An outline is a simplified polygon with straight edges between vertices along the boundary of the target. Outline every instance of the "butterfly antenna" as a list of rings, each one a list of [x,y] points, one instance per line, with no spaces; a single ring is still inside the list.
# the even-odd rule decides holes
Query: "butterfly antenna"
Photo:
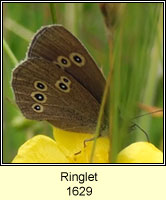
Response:
[[[131,119],[133,120],[138,118],[144,116],[156,113],[164,111],[162,110],[164,109],[159,109],[161,110],[158,110],[148,113],[143,114],[133,118]]]
[[[145,130],[140,127],[139,125],[134,122],[131,122],[134,124],[130,127],[133,128],[135,128],[136,127],[140,129],[145,135],[147,140],[147,142],[151,142],[150,141],[149,137]]]

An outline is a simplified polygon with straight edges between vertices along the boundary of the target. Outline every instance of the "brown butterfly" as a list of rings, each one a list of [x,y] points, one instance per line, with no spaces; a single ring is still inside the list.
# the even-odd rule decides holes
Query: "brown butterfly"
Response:
[[[28,51],[26,60],[21,63],[14,69],[13,73],[12,86],[14,91],[16,102],[25,117],[34,120],[46,120],[55,126],[64,130],[77,132],[92,133],[95,131],[97,120],[105,84],[105,79],[95,62],[86,49],[77,38],[68,31],[62,25],[52,25],[50,26],[46,26],[40,29],[35,35],[31,43]],[[102,129],[106,128],[103,122]]]

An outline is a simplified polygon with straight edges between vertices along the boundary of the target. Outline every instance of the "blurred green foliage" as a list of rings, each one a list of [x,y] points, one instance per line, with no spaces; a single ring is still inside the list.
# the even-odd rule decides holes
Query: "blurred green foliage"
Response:
[[[131,125],[131,121],[140,126],[149,136],[151,142],[159,147],[163,135],[162,124],[162,116],[159,121],[155,119],[152,121],[151,115],[142,117],[135,120],[131,120],[136,116],[140,115],[139,102],[150,106],[154,105],[162,108],[162,93],[158,93],[157,86],[160,82],[160,88],[161,86],[162,74],[159,75],[159,71],[162,70],[162,38],[162,4],[154,3],[127,3],[122,12],[121,17],[114,33],[113,48],[113,72],[111,86],[111,107],[110,112],[112,112],[112,124],[111,137],[112,147],[111,152],[116,160],[116,154],[122,149],[135,141],[145,140],[145,134],[137,127],[134,131],[130,131],[130,135],[128,129]],[[155,102],[154,99],[160,94],[161,94],[159,102]],[[151,124],[158,121],[159,122],[158,127]],[[155,139],[158,134],[158,140]]]

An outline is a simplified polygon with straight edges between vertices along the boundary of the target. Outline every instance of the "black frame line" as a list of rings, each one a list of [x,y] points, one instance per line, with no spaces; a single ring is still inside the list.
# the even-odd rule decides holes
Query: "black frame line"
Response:
[[[0,166],[78,166],[128,166],[166,166],[165,161],[165,100],[165,50],[165,1],[1,1],[1,155]],[[4,54],[3,47],[3,3],[28,3],[26,2],[31,3],[103,3],[103,2],[107,3],[111,2],[112,3],[163,3],[163,70],[164,74],[163,79],[163,126],[163,163],[118,163],[70,163],[39,163],[13,163],[15,164],[9,163],[3,163],[3,102],[3,93],[4,95],[3,86],[3,52]]]

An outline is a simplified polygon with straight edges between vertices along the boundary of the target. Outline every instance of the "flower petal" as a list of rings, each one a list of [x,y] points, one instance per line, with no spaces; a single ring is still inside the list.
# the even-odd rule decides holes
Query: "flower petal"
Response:
[[[137,142],[130,145],[121,151],[118,155],[117,159],[117,163],[163,163],[163,153],[152,144],[147,142]]]
[[[54,127],[53,128],[53,134],[56,141],[58,145],[64,153],[66,155],[72,156],[76,153],[80,151],[80,150],[84,148],[84,141],[87,139],[93,138],[94,136],[93,134],[81,133],[65,131],[61,129]]]
[[[97,139],[94,155],[93,159],[93,163],[109,163],[109,150],[110,148],[109,141],[108,137],[101,137]],[[89,143],[88,141],[86,147],[83,148],[80,154],[76,155],[74,161],[75,159],[75,163],[89,163],[92,151],[93,145],[93,141],[90,141]]]
[[[50,138],[46,136],[40,135],[39,135],[32,138],[26,142],[19,148],[18,153],[12,162],[13,163],[70,163],[71,161],[71,160],[67,158],[59,148],[55,141]]]

